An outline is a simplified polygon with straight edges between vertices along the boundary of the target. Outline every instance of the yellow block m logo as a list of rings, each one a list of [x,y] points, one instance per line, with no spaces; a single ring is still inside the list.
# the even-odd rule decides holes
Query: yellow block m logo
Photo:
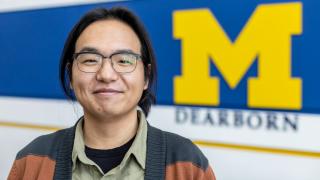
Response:
[[[219,79],[216,77],[210,77],[210,58],[222,75],[229,87],[233,89],[236,87],[255,60],[258,59],[258,77],[247,79],[248,91],[248,107],[285,109],[298,109],[302,108],[302,80],[299,78],[291,78],[291,40],[292,36],[301,34],[302,30],[302,3],[286,3],[284,4],[276,4],[262,5],[258,6],[234,42],[232,42],[226,34],[213,14],[207,9],[185,10],[173,12],[173,31],[175,39],[181,39],[182,57],[182,75],[174,77],[174,100],[176,104],[219,105]]]

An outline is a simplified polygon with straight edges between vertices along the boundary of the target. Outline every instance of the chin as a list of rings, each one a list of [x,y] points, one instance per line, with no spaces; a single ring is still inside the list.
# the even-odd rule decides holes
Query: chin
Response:
[[[107,116],[112,116],[121,115],[126,113],[126,110],[120,106],[115,107],[114,104],[112,107],[112,105],[110,106],[106,106],[100,107],[97,109],[99,114]]]

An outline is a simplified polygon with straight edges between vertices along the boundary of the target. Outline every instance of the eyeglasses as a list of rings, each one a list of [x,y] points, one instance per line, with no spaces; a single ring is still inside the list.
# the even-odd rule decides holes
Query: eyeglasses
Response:
[[[91,52],[80,52],[74,54],[73,57],[76,60],[79,70],[88,73],[95,73],[99,71],[101,69],[103,62],[104,59],[109,59],[111,60],[111,64],[114,70],[119,73],[129,73],[134,71],[136,67],[137,63],[137,60],[141,59],[141,55],[130,52],[117,52],[112,54],[108,57],[106,57],[99,53]]]

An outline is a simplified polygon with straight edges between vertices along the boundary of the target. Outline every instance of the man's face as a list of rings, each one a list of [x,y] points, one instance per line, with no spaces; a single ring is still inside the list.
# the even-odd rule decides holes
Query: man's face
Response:
[[[73,63],[72,68],[72,80],[71,84],[77,99],[83,107],[85,113],[98,117],[108,117],[123,115],[135,111],[137,105],[141,97],[143,92],[147,87],[147,83],[144,77],[144,69],[142,61],[138,59],[135,71],[128,73],[119,73],[114,70],[109,59],[105,59],[100,70],[95,73],[88,73],[78,70],[76,59]],[[84,49],[93,49],[97,52],[107,57],[112,54],[121,51],[130,51],[137,54],[140,54],[141,44],[135,32],[127,25],[117,20],[102,20],[93,23],[86,28],[80,35],[76,43],[75,51],[76,53],[84,51]]]

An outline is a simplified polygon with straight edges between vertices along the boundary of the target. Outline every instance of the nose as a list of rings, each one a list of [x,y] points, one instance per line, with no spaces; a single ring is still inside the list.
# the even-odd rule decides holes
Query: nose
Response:
[[[101,65],[101,67],[97,73],[96,72],[96,77],[98,81],[102,81],[108,83],[114,81],[115,81],[119,78],[119,74],[113,69],[110,59],[104,59],[104,60]]]

